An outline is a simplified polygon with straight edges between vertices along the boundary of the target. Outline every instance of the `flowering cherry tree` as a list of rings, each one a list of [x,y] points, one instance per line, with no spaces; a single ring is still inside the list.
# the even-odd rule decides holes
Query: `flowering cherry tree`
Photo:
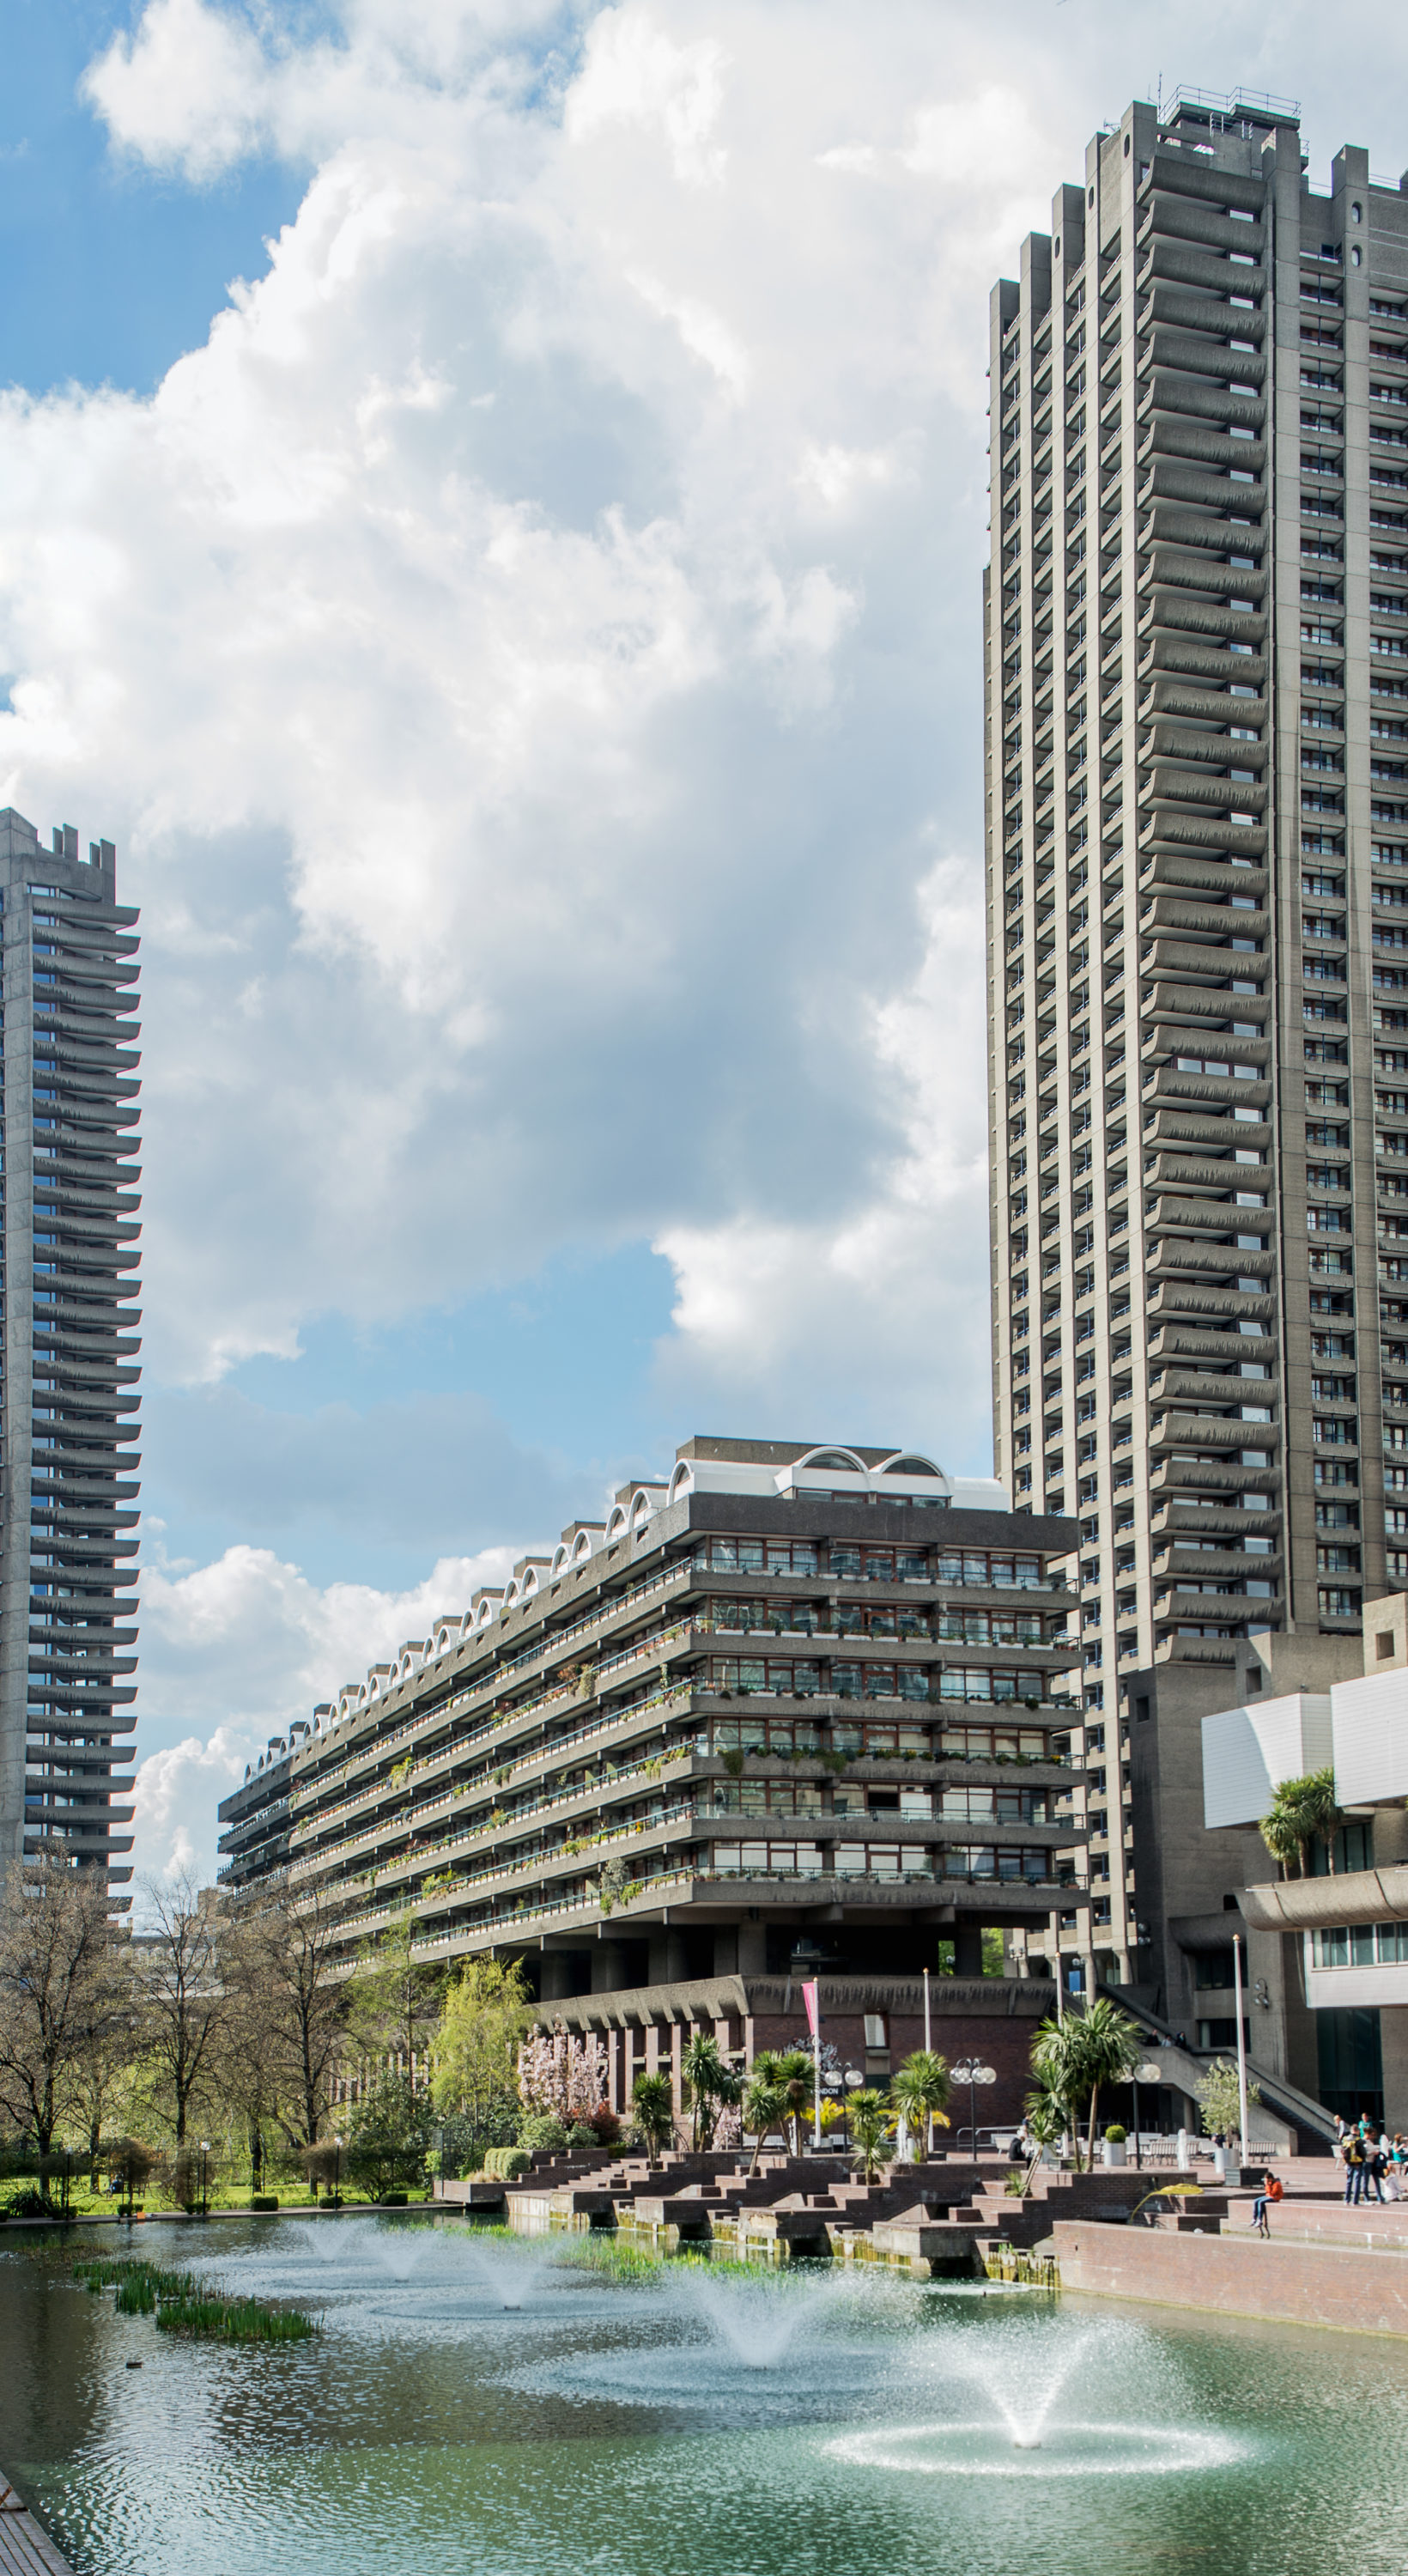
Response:
[[[568,2125],[588,2119],[605,2098],[607,2086],[607,2058],[604,2043],[596,2036],[576,2037],[559,2021],[548,2034],[540,2031],[524,2042],[519,2052],[518,2081],[520,2097],[527,2111],[554,2114]]]

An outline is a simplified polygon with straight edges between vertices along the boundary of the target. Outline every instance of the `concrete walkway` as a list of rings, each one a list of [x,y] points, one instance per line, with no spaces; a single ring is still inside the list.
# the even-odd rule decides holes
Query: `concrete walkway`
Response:
[[[24,2506],[13,2488],[0,2476],[0,2576],[72,2576],[72,2571],[41,2527]]]

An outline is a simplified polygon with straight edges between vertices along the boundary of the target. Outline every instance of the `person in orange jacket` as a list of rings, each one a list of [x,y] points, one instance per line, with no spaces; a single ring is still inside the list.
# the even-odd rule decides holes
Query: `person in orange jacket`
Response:
[[[1284,2186],[1274,2172],[1268,2171],[1265,2177],[1263,2192],[1254,2200],[1252,2222],[1255,2231],[1265,2237],[1269,2236],[1268,2209],[1270,2204],[1280,2202],[1284,2196]]]

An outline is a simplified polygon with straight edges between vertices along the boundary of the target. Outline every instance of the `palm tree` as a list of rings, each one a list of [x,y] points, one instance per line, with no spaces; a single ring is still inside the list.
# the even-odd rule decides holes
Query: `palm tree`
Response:
[[[798,2048],[783,2052],[759,2051],[753,2062],[753,2076],[782,2093],[791,2153],[796,2157],[801,2151],[800,2125],[803,2115],[813,2099],[815,2083],[814,2062],[809,2051]]]
[[[1076,2171],[1082,2170],[1077,2113],[1083,2096],[1078,2040],[1079,2018],[1073,2014],[1063,2020],[1047,2019],[1039,2026],[1031,2049],[1031,2066],[1039,2091],[1028,2100],[1048,2104],[1061,2129],[1071,2133],[1074,2145]]]
[[[1296,1864],[1300,1874],[1304,1875],[1305,1848],[1299,1815],[1284,1802],[1278,1789],[1268,1814],[1261,1820],[1260,1831],[1265,1845],[1277,1862],[1283,1878],[1289,1875],[1292,1863]]]
[[[755,2138],[749,2169],[750,2174],[756,2171],[759,2156],[767,2134],[775,2128],[784,2126],[788,2113],[787,2096],[762,2068],[762,2060],[756,2058],[743,2097],[743,2123]]]
[[[1130,2075],[1144,2053],[1144,2044],[1133,2022],[1106,1996],[1092,2001],[1076,2023],[1080,2036],[1082,2074],[1090,2086],[1087,2160],[1092,2166],[1100,2086],[1121,2082]]]
[[[681,2072],[690,2089],[692,2130],[691,2143],[696,2151],[710,2143],[717,2114],[711,2109],[727,2076],[716,2037],[710,2032],[696,2031],[682,2053]]]
[[[1134,2024],[1106,1997],[1099,1997],[1081,2014],[1070,2014],[1060,2023],[1048,2020],[1039,2029],[1032,2050],[1032,2069],[1042,2087],[1067,2111],[1073,2125],[1080,2104],[1089,2103],[1087,2158],[1092,2161],[1100,2087],[1128,2076],[1140,2059],[1143,2045]],[[1077,2135],[1076,2162],[1080,2169],[1080,2149]]]
[[[1309,1839],[1322,1841],[1326,1844],[1329,1873],[1335,1874],[1335,1839],[1343,1819],[1337,1802],[1333,1767],[1328,1767],[1306,1777],[1296,1785],[1299,1792],[1297,1804],[1309,1832]]]
[[[651,2154],[656,2154],[674,2135],[674,2115],[671,2078],[663,2073],[642,2073],[636,2077],[632,2090],[634,2128]]]
[[[881,2159],[882,2150],[893,2129],[893,2117],[884,2096],[876,2088],[862,2087],[849,2094],[847,2105],[847,2115],[853,2144],[859,2151],[866,2182],[870,2182]]]
[[[1334,1874],[1334,1840],[1343,1819],[1336,1799],[1333,1769],[1327,1769],[1278,1783],[1268,1815],[1260,1823],[1263,1841],[1285,1870],[1294,1856],[1302,1876],[1309,1874],[1309,1852],[1316,1839],[1326,1843],[1330,1872]]]
[[[1034,2149],[1023,2178],[1022,2197],[1028,2197],[1036,2168],[1043,2149],[1056,2146],[1068,2129],[1069,2123],[1065,2104],[1042,2085],[1026,2095],[1024,2110],[1026,2131]]]
[[[910,2131],[922,2133],[927,2151],[932,2152],[934,2123],[947,2126],[946,2108],[950,2092],[950,2074],[947,2060],[937,2051],[917,2050],[905,2059],[891,2082],[891,2098]]]

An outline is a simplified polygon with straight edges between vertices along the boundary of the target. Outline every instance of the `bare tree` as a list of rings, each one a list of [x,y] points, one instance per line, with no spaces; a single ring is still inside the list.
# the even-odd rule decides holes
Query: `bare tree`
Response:
[[[95,1871],[80,1870],[49,1849],[7,1871],[0,1907],[0,2104],[22,2133],[32,2136],[41,2156],[50,2154],[66,2080],[99,2035],[114,2028],[124,2016],[124,1959],[111,1926],[106,1881]]]
[[[329,2105],[332,2082],[344,2048],[347,2016],[347,1983],[340,1927],[346,1903],[316,1886],[282,1880],[228,1923],[223,1934],[227,1980],[238,1997],[238,2045],[245,2054],[244,2084],[253,2117],[273,2115],[291,2147],[316,2144]]]
[[[148,1937],[138,1952],[139,2038],[172,2115],[175,2144],[184,2146],[192,2097],[212,2072],[220,2035],[231,2010],[222,1971],[214,1890],[201,1890],[193,1877],[183,1870],[167,1881],[148,1879],[142,1885],[148,1916]]]
[[[79,2122],[87,2135],[90,2188],[97,2191],[102,2148],[108,2112],[119,2093],[124,2076],[129,2072],[133,2053],[133,2015],[130,2009],[117,2011],[108,2021],[94,2028],[80,2046],[60,2083],[61,2117]]]

